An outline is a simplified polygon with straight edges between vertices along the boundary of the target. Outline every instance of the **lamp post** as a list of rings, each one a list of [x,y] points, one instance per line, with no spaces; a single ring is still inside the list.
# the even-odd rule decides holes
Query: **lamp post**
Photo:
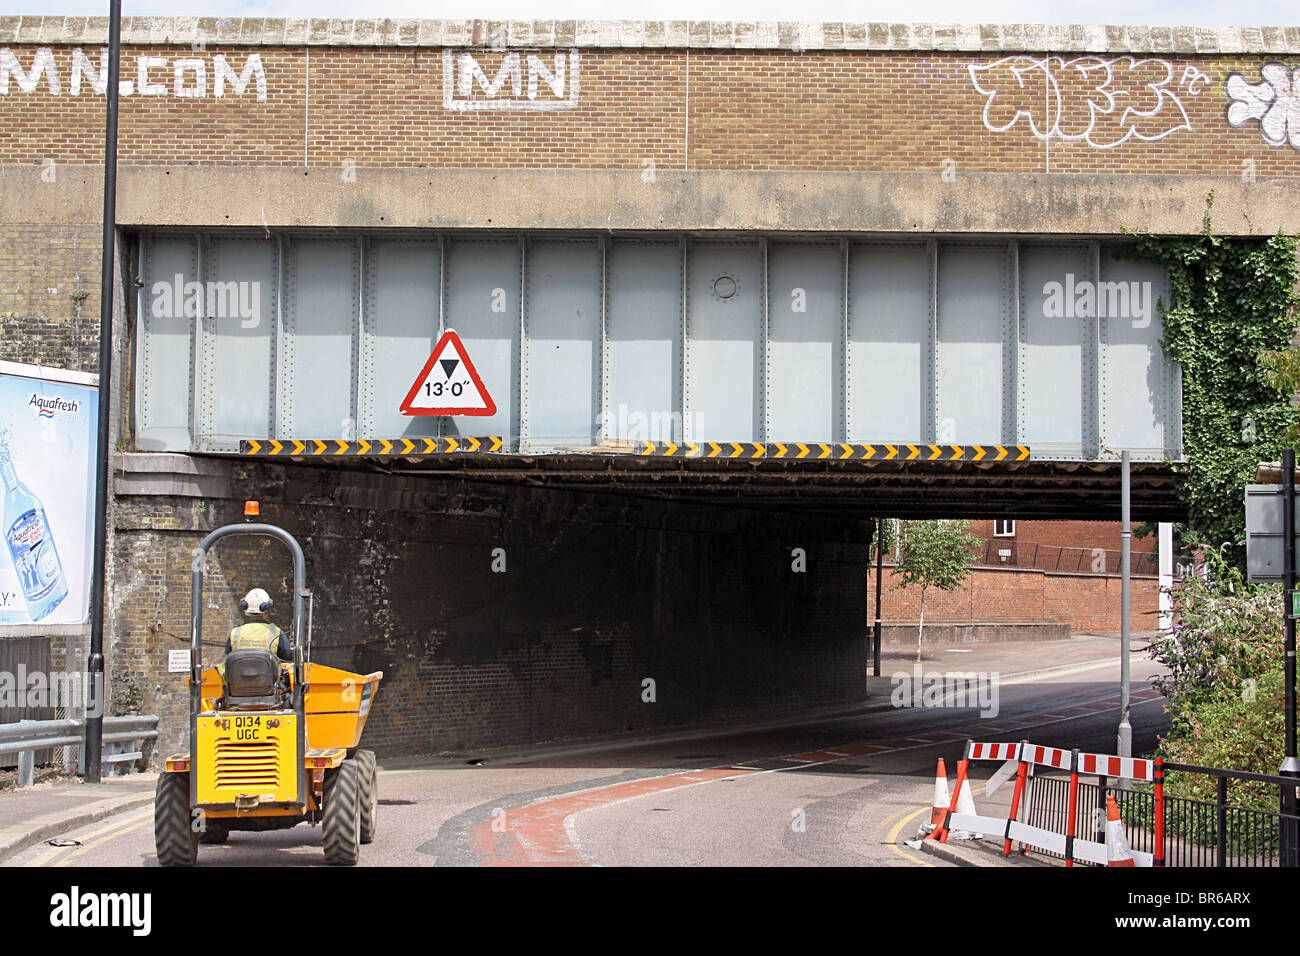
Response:
[[[110,0],[108,73],[106,84],[106,109],[102,260],[98,372],[98,416],[93,557],[90,610],[91,632],[87,671],[89,685],[96,703],[86,715],[86,758],[83,772],[86,783],[98,783],[101,778],[103,715],[107,694],[104,678],[103,633],[106,588],[105,577],[107,534],[108,459],[110,454],[112,337],[115,245],[115,206],[117,159],[121,0]]]
[[[879,677],[881,670],[881,647],[883,630],[881,605],[882,595],[883,552],[884,532],[884,517],[878,517],[876,531],[876,570],[875,593],[875,617],[873,629],[873,675]]]
[[[1118,756],[1126,758],[1132,756],[1132,734],[1130,714],[1130,608],[1131,508],[1130,452],[1125,449],[1121,455],[1121,690],[1121,712],[1117,736]],[[1129,781],[1123,780],[1120,785],[1125,787]]]

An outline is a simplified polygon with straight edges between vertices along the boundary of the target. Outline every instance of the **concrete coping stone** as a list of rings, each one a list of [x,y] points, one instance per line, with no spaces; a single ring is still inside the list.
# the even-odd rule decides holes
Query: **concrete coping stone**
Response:
[[[1208,55],[1221,54],[1300,54],[1300,27],[1268,26],[1125,26],[1111,25],[816,22],[584,20],[450,20],[402,18],[345,19],[188,17],[124,17],[121,36],[124,45],[173,45],[200,49],[208,44],[246,46],[399,47],[671,49],[767,49],[799,51],[1065,52]],[[19,16],[0,16],[0,44],[107,44],[108,21],[103,17]]]

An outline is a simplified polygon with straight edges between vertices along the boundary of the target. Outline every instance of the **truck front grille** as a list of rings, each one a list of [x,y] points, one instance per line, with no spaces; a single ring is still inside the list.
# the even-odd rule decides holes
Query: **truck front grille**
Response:
[[[276,747],[274,742],[237,742],[221,738],[216,745],[215,787],[235,789],[242,793],[267,792],[276,790],[278,786]]]

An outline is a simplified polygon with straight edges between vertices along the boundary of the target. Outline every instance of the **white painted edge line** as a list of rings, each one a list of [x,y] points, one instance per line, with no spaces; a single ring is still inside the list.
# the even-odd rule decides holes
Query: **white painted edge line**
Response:
[[[1002,684],[1007,685],[1033,682],[1045,677],[1064,676],[1075,673],[1116,665],[1120,662],[1116,659],[1098,660],[1031,671],[1011,675],[1000,680]]]

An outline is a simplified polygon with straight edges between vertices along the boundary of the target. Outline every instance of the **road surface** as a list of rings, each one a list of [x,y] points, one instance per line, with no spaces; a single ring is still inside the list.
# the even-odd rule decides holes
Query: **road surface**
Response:
[[[381,770],[378,836],[362,853],[361,866],[587,865],[948,866],[903,844],[929,816],[936,758],[945,758],[951,781],[966,738],[1010,742],[1025,738],[1041,744],[1113,752],[1118,712],[1118,662],[1000,686],[998,716],[984,719],[974,708],[936,707],[897,709],[774,729],[723,732],[675,740],[535,752],[527,756],[393,763]],[[36,846],[6,862],[9,867],[155,866],[151,806],[65,834],[79,846]],[[231,834],[228,844],[200,847],[200,866],[323,865],[320,829],[301,825],[289,831]],[[1142,655],[1134,655],[1134,753],[1148,753],[1169,724],[1160,698],[1146,680],[1159,669]],[[976,764],[973,777],[988,777],[995,764]],[[977,783],[973,793],[982,812],[983,786]]]

